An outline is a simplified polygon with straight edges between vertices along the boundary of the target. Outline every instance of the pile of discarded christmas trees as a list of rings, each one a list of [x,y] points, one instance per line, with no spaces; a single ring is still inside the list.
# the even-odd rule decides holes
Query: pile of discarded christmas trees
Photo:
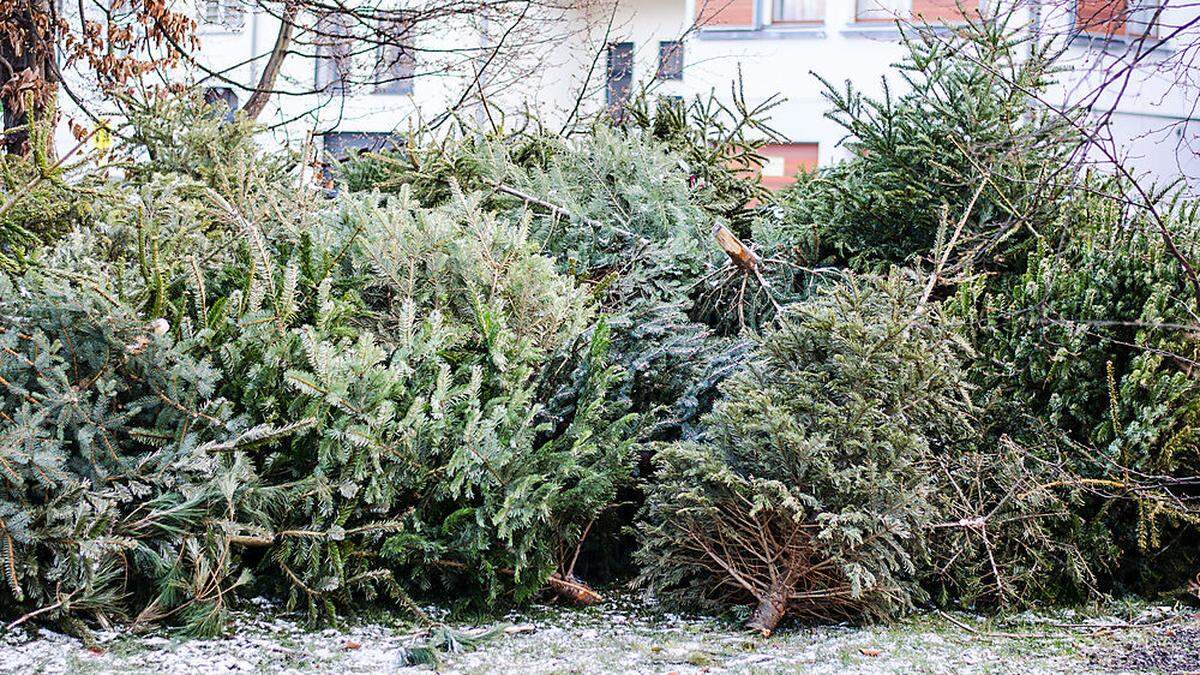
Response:
[[[134,113],[119,176],[92,163],[4,155],[0,247],[0,611],[11,624],[167,623],[219,633],[229,607],[263,593],[320,621],[372,606],[419,612],[424,601],[495,610],[541,597],[586,604],[602,600],[599,585],[631,583],[667,603],[741,617],[766,633],[788,616],[807,621],[873,621],[929,604],[983,608],[1077,601],[1111,590],[1177,590],[1199,567],[1194,499],[1200,467],[1197,306],[1188,259],[1198,242],[1196,205],[1164,194],[1151,209],[1130,208],[1122,181],[1069,171],[1072,128],[1031,105],[1027,90],[1045,85],[1053,68],[982,24],[946,41],[911,42],[911,92],[880,102],[830,87],[832,116],[847,127],[854,159],[802,176],[784,193],[767,194],[752,176],[766,127],[745,103],[637,101],[619,123],[598,119],[583,133],[415,137],[406,149],[352,158],[335,168],[336,195],[313,184],[305,155],[263,151],[247,123],[229,123],[188,101],[156,102]],[[978,63],[989,63],[1006,77],[979,77]]]

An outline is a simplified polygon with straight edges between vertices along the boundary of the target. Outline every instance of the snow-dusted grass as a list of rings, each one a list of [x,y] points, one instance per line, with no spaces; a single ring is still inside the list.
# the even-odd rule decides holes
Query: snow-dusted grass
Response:
[[[1091,611],[1056,610],[988,620],[968,615],[920,614],[892,626],[787,628],[768,639],[745,632],[732,622],[670,614],[638,601],[619,597],[601,606],[581,610],[536,607],[498,622],[508,630],[474,651],[442,655],[442,673],[670,672],[685,673],[709,671],[845,673],[904,672],[954,673],[965,672],[1012,673],[1112,672],[1141,662],[1124,658],[1145,643],[1169,645],[1176,632],[1200,631],[1200,619],[1183,609],[1122,604]],[[0,638],[0,673],[119,673],[329,672],[370,673],[402,671],[406,650],[425,637],[419,627],[401,620],[346,625],[339,629],[311,630],[266,606],[239,614],[228,636],[211,640],[186,639],[165,633],[136,636],[125,633],[100,633],[91,649],[77,639],[42,630],[35,638],[20,630]]]

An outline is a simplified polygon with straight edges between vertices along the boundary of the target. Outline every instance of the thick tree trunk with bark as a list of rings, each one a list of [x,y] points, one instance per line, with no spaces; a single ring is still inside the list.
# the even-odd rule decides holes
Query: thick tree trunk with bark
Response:
[[[776,579],[763,597],[759,599],[759,603],[747,624],[749,628],[758,631],[765,637],[769,636],[785,616],[790,599],[791,584],[784,575]]]
[[[285,56],[290,47],[299,5],[294,2],[288,2],[284,9],[278,34],[270,56],[253,93],[243,108],[243,114],[251,120],[256,119],[263,110],[275,88],[275,84]]]
[[[55,40],[50,24],[49,0],[32,0],[10,10],[10,25],[16,28],[0,34],[0,103],[3,107],[4,128],[3,147],[8,154],[24,154],[28,152],[28,124],[31,118],[40,118],[52,103],[57,91],[57,72],[53,61]]]

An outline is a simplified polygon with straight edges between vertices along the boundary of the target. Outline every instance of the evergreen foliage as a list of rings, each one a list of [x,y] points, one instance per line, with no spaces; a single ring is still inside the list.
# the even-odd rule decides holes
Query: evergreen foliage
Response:
[[[19,273],[29,262],[30,254],[36,252],[41,245],[52,242],[83,222],[92,210],[90,202],[99,197],[99,186],[84,173],[78,170],[78,159],[66,157],[57,162],[46,153],[49,125],[35,124],[30,141],[30,153],[26,155],[0,153],[0,272]]]
[[[1153,475],[1185,479],[1200,471],[1200,437],[1195,433],[1200,395],[1193,365],[1197,352],[1194,311],[1196,301],[1184,271],[1148,212],[1123,205],[1119,180],[1092,177],[1038,240],[1023,274],[985,286],[980,281],[960,288],[955,307],[975,325],[974,339],[987,358],[978,369],[985,387],[1022,404],[1089,450],[1077,453],[1076,466],[1086,484],[1103,499],[1119,495],[1132,501],[1131,507],[1105,506],[1113,533],[1123,549],[1128,580],[1155,585],[1175,582],[1198,563],[1191,544],[1198,521],[1189,505],[1195,495],[1186,486],[1174,486],[1172,478],[1153,486]],[[1170,237],[1181,250],[1195,250],[1200,223],[1194,203],[1168,199],[1158,207]]]
[[[186,177],[217,190],[228,198],[265,186],[279,187],[288,183],[287,176],[297,163],[297,155],[285,149],[269,153],[263,152],[254,137],[257,129],[253,123],[240,117],[227,121],[225,114],[227,110],[223,105],[205,106],[197,93],[191,93],[178,98],[154,98],[147,101],[124,100],[129,116],[129,143],[117,146],[116,154],[126,160],[129,178],[137,183],[150,182],[157,176]]]
[[[923,602],[979,610],[1078,600],[1113,589],[1171,587],[1197,568],[1195,479],[1199,463],[1195,273],[1178,259],[1198,249],[1196,204],[1155,192],[1152,208],[1133,208],[1125,181],[1073,174],[1071,126],[1033,105],[1055,71],[1049,53],[1013,37],[1003,16],[905,36],[904,93],[875,99],[827,86],[833,119],[847,128],[853,159],[803,176],[777,200],[752,175],[769,128],[735,88],[730,104],[636,99],[623,116],[571,133],[463,134],[360,157],[338,166],[342,195],[312,189],[296,153],[262,153],[247,122],[227,123],[192,100],[131,103],[130,142],[115,150],[120,178],[74,165],[0,158],[0,617],[83,632],[93,624],[173,622],[199,633],[219,632],[229,605],[262,592],[320,621],[379,605],[418,610],[417,598],[490,611],[546,593],[588,602],[598,598],[576,575],[630,574],[668,603],[739,613],[768,633],[783,619],[861,621],[887,618]],[[429,644],[406,655],[415,664],[483,638],[432,627]]]
[[[754,238],[796,247],[779,254],[804,266],[832,263],[870,269],[897,263],[908,264],[927,253],[963,219],[964,225],[956,256],[980,266],[1008,266],[1032,229],[1054,213],[1070,155],[1072,128],[1063,119],[1045,111],[1031,98],[1052,85],[1055,66],[1048,46],[1037,45],[1011,30],[1012,14],[971,19],[949,36],[937,31],[908,29],[901,35],[907,52],[893,72],[902,80],[902,93],[895,94],[886,77],[881,98],[866,97],[848,82],[841,88],[825,81],[825,96],[833,109],[826,115],[847,130],[846,145],[854,159],[802,176],[784,197],[785,215],[780,221],[763,221]]]
[[[769,633],[786,614],[819,621],[884,617],[910,606],[920,596],[918,569],[925,529],[936,518],[930,502],[931,482],[922,465],[930,455],[969,431],[970,402],[963,363],[966,348],[931,307],[920,303],[920,287],[897,272],[886,278],[850,276],[790,309],[778,329],[765,336],[751,365],[721,386],[722,397],[707,420],[702,441],[667,445],[656,458],[661,473],[649,490],[643,524],[642,579],[665,598],[712,608],[748,603],[756,605],[749,625]]]
[[[447,200],[456,181],[489,195],[481,206],[502,216],[527,206],[533,213],[529,230],[544,252],[557,260],[560,269],[591,289],[612,331],[612,360],[626,372],[614,395],[632,410],[646,417],[646,438],[671,438],[691,434],[699,417],[711,403],[717,383],[730,373],[745,353],[746,343],[728,335],[728,308],[718,306],[705,296],[703,280],[723,262],[723,255],[709,240],[714,215],[731,196],[704,188],[656,138],[635,125],[619,130],[600,124],[584,137],[569,139],[546,134],[480,139],[447,140],[423,149],[412,147],[401,154],[368,156],[345,166],[354,188],[369,175],[375,187],[391,192],[405,185],[426,204]],[[576,384],[568,380],[554,398],[570,401],[578,393]]]
[[[531,597],[554,574],[568,579],[593,522],[610,507],[630,473],[637,420],[607,395],[623,374],[608,363],[609,328],[593,321],[589,295],[534,250],[527,217],[501,219],[479,210],[480,198],[454,190],[452,200],[432,210],[420,207],[405,189],[386,198],[365,194],[322,203],[237,141],[209,146],[199,126],[174,153],[156,153],[163,170],[130,182],[121,208],[46,253],[43,268],[5,282],[4,405],[6,446],[3,479],[4,537],[9,583],[1,605],[6,616],[24,613],[78,627],[78,619],[180,619],[199,633],[221,629],[221,612],[241,585],[276,593],[320,618],[388,597],[412,606],[407,594],[443,588],[488,604]],[[580,389],[562,416],[546,416],[540,398],[549,370],[576,352]],[[206,156],[214,174],[178,170],[203,165]],[[211,157],[214,146],[231,156]]]
[[[623,108],[618,125],[664,146],[688,174],[689,183],[698,195],[697,203],[713,218],[728,222],[737,233],[746,234],[761,204],[770,200],[771,194],[755,177],[766,159],[758,152],[766,142],[784,140],[767,122],[770,112],[784,101],[780,96],[772,97],[756,105],[748,105],[740,80],[730,87],[729,97],[718,97],[714,92],[685,101],[662,97],[653,97],[643,90]]]
[[[924,468],[935,486],[930,499],[939,520],[926,531],[928,563],[923,570],[923,585],[934,603],[965,609],[1019,609],[1049,604],[1087,601],[1099,596],[1101,576],[1109,571],[1116,557],[1107,530],[1081,508],[1085,502],[1070,460],[1078,450],[1054,429],[1044,426],[1026,412],[984,404],[974,414],[975,435],[962,439],[954,450],[930,456]],[[1015,438],[1005,433],[1015,418],[1029,423],[1028,432]]]
[[[941,528],[935,533],[956,562],[953,568],[934,560],[933,597],[958,604],[1012,604],[1075,599],[1110,585],[1109,573],[1139,589],[1157,577],[1176,583],[1194,568],[1194,493],[1181,483],[1194,474],[1194,386],[1190,281],[1163,237],[1172,238],[1180,251],[1193,250],[1195,205],[1154,194],[1159,218],[1128,200],[1133,187],[1118,180],[1074,175],[1069,159],[1077,146],[1067,121],[1046,116],[1034,100],[1054,75],[1050,54],[1010,36],[1003,16],[996,21],[970,22],[950,35],[924,31],[906,40],[910,54],[900,65],[907,93],[875,100],[829,89],[835,116],[849,130],[854,159],[801,178],[783,197],[777,215],[758,220],[753,234],[774,289],[803,299],[828,271],[823,265],[873,268],[896,261],[930,262],[932,300],[952,295],[947,310],[963,322],[977,353],[969,368],[979,413],[972,454],[938,460],[978,488],[963,499],[951,483],[936,491],[954,521],[991,513],[990,528],[1008,523],[1018,529],[1004,536],[975,527]],[[769,317],[775,310],[759,296],[752,311]],[[1053,517],[1030,519],[1021,514],[1040,512]]]
[[[70,279],[69,272],[58,270],[2,280],[3,315],[0,415],[4,421],[0,501],[5,591],[0,597],[0,608],[7,617],[38,610],[43,620],[63,619],[68,627],[83,615],[104,622],[122,619],[153,619],[184,611],[190,624],[208,631],[218,626],[227,591],[245,582],[231,559],[226,534],[235,522],[262,523],[278,492],[262,488],[240,450],[255,439],[289,432],[250,423],[215,393],[221,373],[209,362],[176,349],[172,338],[115,298],[115,289],[102,282]],[[217,446],[229,449],[224,458],[212,454]]]

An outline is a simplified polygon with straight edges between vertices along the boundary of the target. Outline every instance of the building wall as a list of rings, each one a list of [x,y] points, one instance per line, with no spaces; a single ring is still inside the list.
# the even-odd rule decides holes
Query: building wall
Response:
[[[893,21],[859,21],[854,0],[824,0],[823,20],[809,23],[781,23],[773,20],[772,0],[675,0],[678,20],[674,25],[663,18],[657,0],[652,22],[631,17],[632,33],[640,42],[653,43],[652,26],[676,27],[689,25],[698,17],[711,19],[688,37],[685,49],[685,76],[670,92],[686,96],[725,91],[739,78],[751,104],[781,93],[787,100],[772,111],[772,125],[791,143],[817,143],[821,165],[847,158],[848,152],[838,144],[846,132],[824,116],[828,106],[821,94],[823,87],[817,76],[837,86],[848,81],[867,95],[880,95],[884,77],[894,93],[902,90],[902,82],[889,67],[904,55]],[[1120,100],[1114,107],[1112,97],[1119,88],[1110,86],[1110,94],[1093,99],[1089,94],[1110,77],[1114,66],[1130,60],[1128,36],[1105,34],[1095,38],[1077,35],[1075,7],[1071,4],[1055,3],[1017,14],[1018,23],[1036,21],[1045,36],[1056,35],[1065,52],[1060,63],[1067,68],[1046,98],[1049,105],[1088,102],[1099,115],[1111,109],[1112,153],[1126,159],[1135,171],[1148,173],[1161,182],[1182,176],[1193,189],[1200,189],[1200,120],[1196,111],[1197,90],[1180,84],[1174,61],[1181,55],[1170,49],[1139,57],[1139,66],[1131,70]],[[952,19],[959,7],[944,0],[915,0],[913,10],[928,18]],[[1200,8],[1167,8],[1159,20],[1166,26],[1184,25]],[[646,77],[653,73],[649,48],[636,58],[639,76]],[[1175,38],[1180,45],[1200,38],[1195,28]],[[632,15],[647,3],[638,1]],[[1097,151],[1092,159],[1105,159]],[[970,12],[971,3],[961,3]]]
[[[884,77],[896,93],[903,84],[889,67],[904,54],[895,24],[876,12],[871,20],[860,20],[860,11],[873,3],[914,9],[925,16],[953,19],[958,6],[949,0],[805,0],[806,21],[782,21],[773,16],[773,0],[601,0],[584,4],[556,27],[561,32],[491,68],[479,97],[467,63],[436,62],[432,54],[494,44],[505,26],[451,26],[420,39],[413,90],[403,95],[383,94],[363,86],[346,95],[277,96],[260,117],[274,142],[295,143],[328,132],[404,133],[432,120],[460,98],[466,103],[462,116],[482,127],[520,125],[527,110],[552,129],[606,109],[606,44],[632,43],[634,85],[665,96],[727,95],[739,85],[751,106],[778,96],[784,100],[770,112],[770,122],[789,145],[769,152],[781,160],[788,174],[797,166],[826,165],[848,157],[840,142],[846,132],[823,115],[828,109],[818,76],[839,87],[848,81],[867,95],[879,95]],[[1061,39],[1068,50],[1062,63],[1070,68],[1046,100],[1050,104],[1087,99],[1099,113],[1112,108],[1113,152],[1129,159],[1137,170],[1151,172],[1163,181],[1182,176],[1200,190],[1200,121],[1195,117],[1196,91],[1178,83],[1172,63],[1182,55],[1166,49],[1139,58],[1117,106],[1103,96],[1091,102],[1086,93],[1103,83],[1113,64],[1128,58],[1128,35],[1078,36],[1075,3],[1031,4],[1017,19]],[[210,86],[223,86],[222,77],[242,83],[255,83],[276,35],[279,21],[261,12],[253,12],[238,31],[202,26],[200,59],[218,78],[201,70],[177,75]],[[661,41],[684,40],[682,80],[655,80]],[[312,59],[291,57],[285,63],[278,89],[302,90],[312,86],[315,72]],[[1166,9],[1162,23],[1180,25],[1200,11],[1195,5]],[[1200,43],[1200,25],[1175,40]],[[249,94],[238,90],[241,105]],[[708,23],[693,28],[699,16]],[[486,115],[481,99],[492,105]]]

